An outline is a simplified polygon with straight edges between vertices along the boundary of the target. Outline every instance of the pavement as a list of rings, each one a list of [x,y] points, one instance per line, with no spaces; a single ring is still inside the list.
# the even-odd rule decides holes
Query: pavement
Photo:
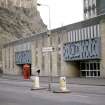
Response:
[[[73,84],[86,85],[90,85],[101,86],[105,86],[105,78],[71,78],[67,77],[67,81],[66,79],[67,84]],[[31,79],[29,80],[24,80],[23,76],[19,76],[9,75],[0,75],[0,78],[7,79],[15,80],[24,81],[31,81]],[[40,76],[40,82],[42,82],[45,83],[43,82],[48,83],[49,79],[47,76]],[[52,83],[59,83],[59,78],[61,77],[52,77],[51,79]]]

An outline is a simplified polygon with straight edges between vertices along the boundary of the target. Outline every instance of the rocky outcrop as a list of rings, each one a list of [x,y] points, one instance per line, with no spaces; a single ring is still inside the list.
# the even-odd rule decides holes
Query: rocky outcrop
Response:
[[[8,43],[8,42],[16,40],[21,38],[28,37],[37,33],[38,33],[46,31],[47,28],[46,25],[45,25],[40,17],[39,13],[36,9],[35,7],[31,8],[26,8],[20,7],[22,8],[16,7],[12,7],[6,8],[0,7],[0,45],[5,44],[3,43]]]

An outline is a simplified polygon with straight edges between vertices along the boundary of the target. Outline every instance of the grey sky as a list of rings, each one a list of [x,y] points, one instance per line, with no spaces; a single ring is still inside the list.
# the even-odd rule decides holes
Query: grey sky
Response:
[[[63,26],[69,24],[77,22],[83,20],[83,0],[38,0],[38,3],[45,4],[49,5],[50,9],[51,17],[51,28],[55,28]],[[39,12],[40,10],[40,14],[44,22],[44,23],[48,25],[49,24],[48,19],[49,19],[49,15],[48,8],[44,6],[39,6],[41,7],[38,7]]]

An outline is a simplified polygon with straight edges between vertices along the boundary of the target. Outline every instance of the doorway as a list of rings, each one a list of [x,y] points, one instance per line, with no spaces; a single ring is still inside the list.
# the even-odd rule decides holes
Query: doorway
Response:
[[[19,70],[20,70],[20,74],[23,75],[23,66],[26,64],[18,64]],[[30,77],[32,75],[31,66],[31,64],[29,64],[30,68]]]

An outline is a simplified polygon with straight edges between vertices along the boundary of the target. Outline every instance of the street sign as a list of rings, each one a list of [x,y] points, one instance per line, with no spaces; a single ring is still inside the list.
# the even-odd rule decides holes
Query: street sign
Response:
[[[43,49],[42,47],[42,52],[52,52],[53,51],[53,47],[44,47]]]

